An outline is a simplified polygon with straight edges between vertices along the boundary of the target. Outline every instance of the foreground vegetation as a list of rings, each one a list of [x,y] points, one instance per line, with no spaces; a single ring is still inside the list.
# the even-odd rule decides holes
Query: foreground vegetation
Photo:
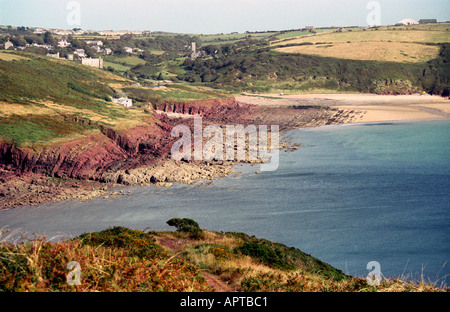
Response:
[[[176,292],[184,291],[197,292],[213,291],[268,292],[374,292],[381,291],[398,292],[433,292],[446,290],[428,284],[407,282],[397,279],[383,280],[380,285],[369,285],[365,279],[348,276],[327,264],[299,250],[241,233],[230,232],[220,233],[201,229],[196,222],[189,219],[171,219],[167,224],[178,227],[176,232],[146,232],[120,227],[114,227],[98,232],[87,233],[66,241],[52,242],[42,237],[15,244],[4,242],[0,244],[0,290],[9,292],[38,291],[59,291],[66,292],[75,291]],[[79,285],[69,285],[67,278],[69,272],[68,263],[72,261],[78,262],[81,270]],[[210,282],[211,278],[216,281],[214,285]]]

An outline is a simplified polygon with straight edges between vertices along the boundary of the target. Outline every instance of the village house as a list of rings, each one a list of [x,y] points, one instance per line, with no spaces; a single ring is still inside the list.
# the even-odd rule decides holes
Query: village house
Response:
[[[104,53],[108,55],[112,53],[112,50],[109,48],[105,48],[104,51]]]
[[[437,20],[435,19],[420,19],[419,22],[419,24],[426,24],[433,23],[437,23]]]
[[[416,25],[420,23],[412,19],[405,19],[403,20],[402,20],[396,23],[396,26],[398,26],[405,25],[403,26]]]
[[[58,52],[55,54],[50,54],[50,53],[45,56],[50,57],[59,59],[60,57],[60,53]]]
[[[77,55],[82,58],[85,57],[86,57],[85,52],[85,50],[83,49],[76,49],[74,53],[76,55]]]
[[[85,42],[88,44],[93,44],[97,46],[103,46],[103,41],[99,40],[100,41],[93,41],[89,40]]]
[[[97,45],[95,45],[91,47],[97,52],[97,53],[101,51],[101,48]]]
[[[5,50],[9,49],[9,48],[14,46],[12,42],[8,39],[8,41],[4,43],[4,44],[3,46]]]
[[[51,45],[47,44],[40,45],[36,43],[31,44],[33,45],[28,45],[27,43],[26,47],[32,46],[36,47],[40,47],[44,48],[48,50],[52,50],[55,48]]]
[[[58,46],[62,48],[63,48],[67,47],[71,45],[66,39],[60,39],[58,42]]]
[[[130,47],[124,47],[124,49],[126,53],[131,53],[129,54],[133,53],[133,49]]]
[[[100,58],[81,58],[80,62],[81,62],[82,65],[84,65],[97,68],[103,68],[103,60],[100,56]]]
[[[132,101],[133,100],[125,97],[120,97],[122,98],[112,98],[112,100],[115,104],[116,103],[126,106],[124,107],[131,107],[133,106]]]

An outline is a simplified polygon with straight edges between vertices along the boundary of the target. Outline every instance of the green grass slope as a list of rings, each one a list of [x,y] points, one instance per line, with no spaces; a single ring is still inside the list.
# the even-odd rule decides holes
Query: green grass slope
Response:
[[[13,292],[33,291],[70,292],[95,292],[99,291],[118,292],[208,292],[212,291],[265,292],[370,292],[383,291],[438,292],[446,290],[429,284],[406,282],[399,279],[385,279],[378,285],[369,285],[365,279],[348,276],[327,264],[297,249],[240,233],[221,233],[200,229],[194,221],[187,226],[178,226],[177,232],[146,232],[120,227],[114,227],[98,232],[86,233],[67,241],[51,242],[42,237],[22,243],[15,244],[0,242],[0,291]],[[69,285],[66,280],[69,273],[66,265],[75,260],[80,266],[79,285]],[[216,283],[210,284],[206,275],[215,277]],[[223,286],[218,289],[217,281]]]

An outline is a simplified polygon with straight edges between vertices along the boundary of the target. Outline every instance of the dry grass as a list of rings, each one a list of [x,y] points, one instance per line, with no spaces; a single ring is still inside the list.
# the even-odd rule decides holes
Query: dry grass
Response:
[[[221,280],[227,283],[233,290],[249,292],[259,291],[268,292],[304,291],[309,292],[321,292],[325,291],[342,292],[432,292],[443,290],[432,283],[416,282],[406,282],[400,278],[384,279],[381,284],[372,286],[368,285],[365,279],[349,277],[339,280],[325,277],[320,273],[316,273],[300,268],[289,270],[278,269],[264,264],[249,256],[233,252],[234,248],[243,245],[243,240],[238,237],[217,232],[204,231],[204,235],[199,240],[192,240],[179,233],[166,232],[157,234],[159,242],[171,240],[172,244],[177,246],[177,255],[181,255],[188,261],[206,272],[219,276]]]
[[[29,58],[13,54],[7,51],[3,51],[1,52],[0,53],[0,60],[5,61],[22,60],[30,60]]]
[[[31,241],[15,245],[3,242],[0,246],[0,285],[2,290],[19,292],[26,291],[66,291],[89,292],[107,292],[124,291],[129,292],[146,291],[155,292],[159,291],[172,292],[211,291],[206,281],[192,265],[164,253],[158,255],[154,257],[141,257],[134,254],[126,247],[102,246],[95,246],[84,244],[79,240],[50,243],[44,238],[38,238]],[[72,286],[67,283],[66,277],[69,272],[66,267],[71,260],[80,263],[81,272],[80,276],[81,284]]]
[[[70,241],[50,242],[43,237],[7,244],[6,240],[16,235],[18,231],[9,233],[4,229],[0,230],[0,288],[7,291],[53,291],[106,292],[124,291],[128,292],[145,291],[153,292],[158,291],[172,292],[189,291],[213,291],[201,272],[217,275],[231,290],[250,292],[285,292],[289,291],[302,292],[321,292],[325,291],[344,292],[431,292],[444,290],[431,284],[406,282],[401,279],[384,279],[379,286],[369,286],[365,279],[349,277],[338,279],[327,277],[320,273],[298,268],[291,270],[278,269],[262,263],[253,257],[234,252],[233,249],[243,244],[243,238],[237,235],[218,233],[204,230],[201,239],[192,239],[186,233],[162,232],[147,233],[121,228],[121,230],[109,230],[88,234]],[[79,262],[81,269],[81,285],[69,286],[66,279],[68,273],[67,264],[72,261]],[[169,249],[164,251],[161,246]]]
[[[352,42],[350,43],[336,42],[332,44],[308,45],[277,48],[275,51],[289,53],[298,53],[312,55],[316,55],[324,57],[331,57],[356,60],[368,60],[407,63],[420,63],[429,61],[436,58],[439,53],[439,47],[413,43],[385,42]]]
[[[298,44],[307,42],[314,43],[320,42],[333,43],[345,43],[349,41],[354,42],[381,42],[426,43],[439,43],[450,42],[450,31],[445,30],[439,31],[413,30],[405,30],[401,31],[395,30],[383,30],[375,31],[372,30],[368,31],[358,31],[335,33],[319,33],[312,35],[303,36],[284,41],[275,41],[271,43],[274,45]]]

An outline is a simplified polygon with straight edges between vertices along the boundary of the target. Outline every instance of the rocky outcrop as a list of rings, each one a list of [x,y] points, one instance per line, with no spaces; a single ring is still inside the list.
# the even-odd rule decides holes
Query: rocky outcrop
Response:
[[[154,184],[167,186],[174,182],[191,183],[225,176],[231,173],[232,163],[176,162],[170,159],[170,150],[175,139],[170,134],[173,127],[181,123],[193,128],[193,119],[170,118],[165,113],[159,114],[150,112],[149,123],[127,130],[119,130],[103,125],[97,125],[98,132],[72,141],[48,146],[16,148],[13,144],[0,141],[0,196],[2,204],[0,209],[9,207],[70,198],[87,199],[105,194],[104,185],[120,183],[125,185]],[[334,111],[313,108],[265,107],[238,102],[232,97],[212,100],[188,102],[170,102],[158,104],[156,109],[168,113],[175,113],[202,116],[204,127],[208,124],[227,125],[251,124],[260,125],[279,125],[281,130],[338,122]],[[65,117],[84,124],[91,121],[70,117]]]
[[[40,148],[38,152],[31,147],[19,148],[10,143],[0,142],[0,168],[7,169],[14,169],[18,174],[37,173],[52,177],[81,179],[100,180],[105,172],[122,168],[136,167],[143,164],[155,162],[167,155],[170,150],[169,145],[171,139],[168,125],[153,124],[134,128],[127,131],[119,131],[101,126],[98,134],[88,136],[68,142]]]

